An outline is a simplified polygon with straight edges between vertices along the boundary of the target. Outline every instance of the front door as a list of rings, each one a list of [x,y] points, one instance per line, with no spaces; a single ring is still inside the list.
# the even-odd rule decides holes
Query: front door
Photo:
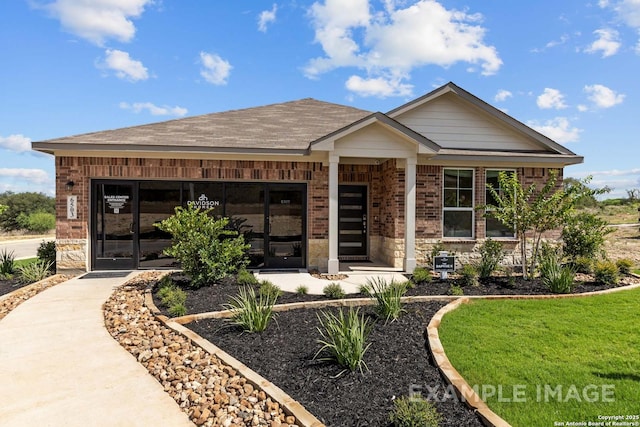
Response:
[[[304,251],[305,253],[304,226],[306,193],[304,184],[268,184],[267,189],[265,223],[265,268],[302,268],[305,264]]]
[[[368,260],[367,233],[367,187],[363,185],[340,185],[338,206],[339,212],[339,225],[338,229],[339,233],[338,240],[339,250],[338,255],[341,260]]]
[[[134,196],[135,190],[134,183],[120,181],[116,182],[107,182],[95,181],[92,186],[93,206],[95,210],[95,219],[92,229],[93,240],[92,245],[92,252],[94,269],[132,269],[137,267],[136,248],[137,244],[134,238],[137,232],[137,204]]]

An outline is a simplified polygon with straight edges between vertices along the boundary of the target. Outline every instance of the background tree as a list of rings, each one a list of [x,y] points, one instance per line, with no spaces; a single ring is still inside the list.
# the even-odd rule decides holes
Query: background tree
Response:
[[[0,214],[0,228],[9,231],[23,229],[28,229],[29,220],[29,216],[36,213],[41,212],[51,215],[55,218],[55,199],[44,194],[32,192],[20,193],[9,192],[0,193],[0,204],[7,206],[6,210]]]

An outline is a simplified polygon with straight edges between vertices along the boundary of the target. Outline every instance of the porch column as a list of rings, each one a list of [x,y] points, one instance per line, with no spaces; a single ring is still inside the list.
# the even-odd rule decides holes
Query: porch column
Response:
[[[339,156],[333,154],[329,154],[329,249],[328,272],[330,274],[337,274],[339,271],[338,248],[338,176]]]
[[[416,172],[417,158],[406,158],[405,177],[405,210],[404,214],[405,220],[405,248],[404,271],[410,273],[415,269],[416,265],[415,234],[416,236],[416,220],[415,216],[416,210]]]

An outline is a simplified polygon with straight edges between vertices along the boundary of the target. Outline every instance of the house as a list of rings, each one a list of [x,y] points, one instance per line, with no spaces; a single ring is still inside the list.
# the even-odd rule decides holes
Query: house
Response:
[[[249,240],[252,267],[268,269],[317,269],[331,273],[339,271],[339,263],[373,260],[408,271],[425,262],[434,244],[441,241],[464,254],[488,237],[514,242],[513,230],[485,217],[474,208],[486,202],[486,183],[496,184],[499,170],[515,171],[523,183],[544,182],[553,168],[562,176],[563,167],[583,162],[583,158],[452,83],[447,84],[385,114],[309,99],[35,142],[32,149],[55,155],[58,269],[62,270],[127,269],[169,267],[175,262],[161,253],[171,238],[152,225],[174,213],[174,207],[194,204],[231,218]]]

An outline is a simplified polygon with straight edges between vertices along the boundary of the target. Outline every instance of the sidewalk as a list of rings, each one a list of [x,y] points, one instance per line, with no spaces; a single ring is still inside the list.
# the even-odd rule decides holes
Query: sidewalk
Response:
[[[164,392],[162,386],[125,350],[109,335],[104,326],[102,306],[114,289],[136,273],[123,278],[93,279],[75,278],[46,290],[20,305],[0,321],[0,423],[3,427],[46,426],[146,427],[151,426],[194,426],[172,398]]]

